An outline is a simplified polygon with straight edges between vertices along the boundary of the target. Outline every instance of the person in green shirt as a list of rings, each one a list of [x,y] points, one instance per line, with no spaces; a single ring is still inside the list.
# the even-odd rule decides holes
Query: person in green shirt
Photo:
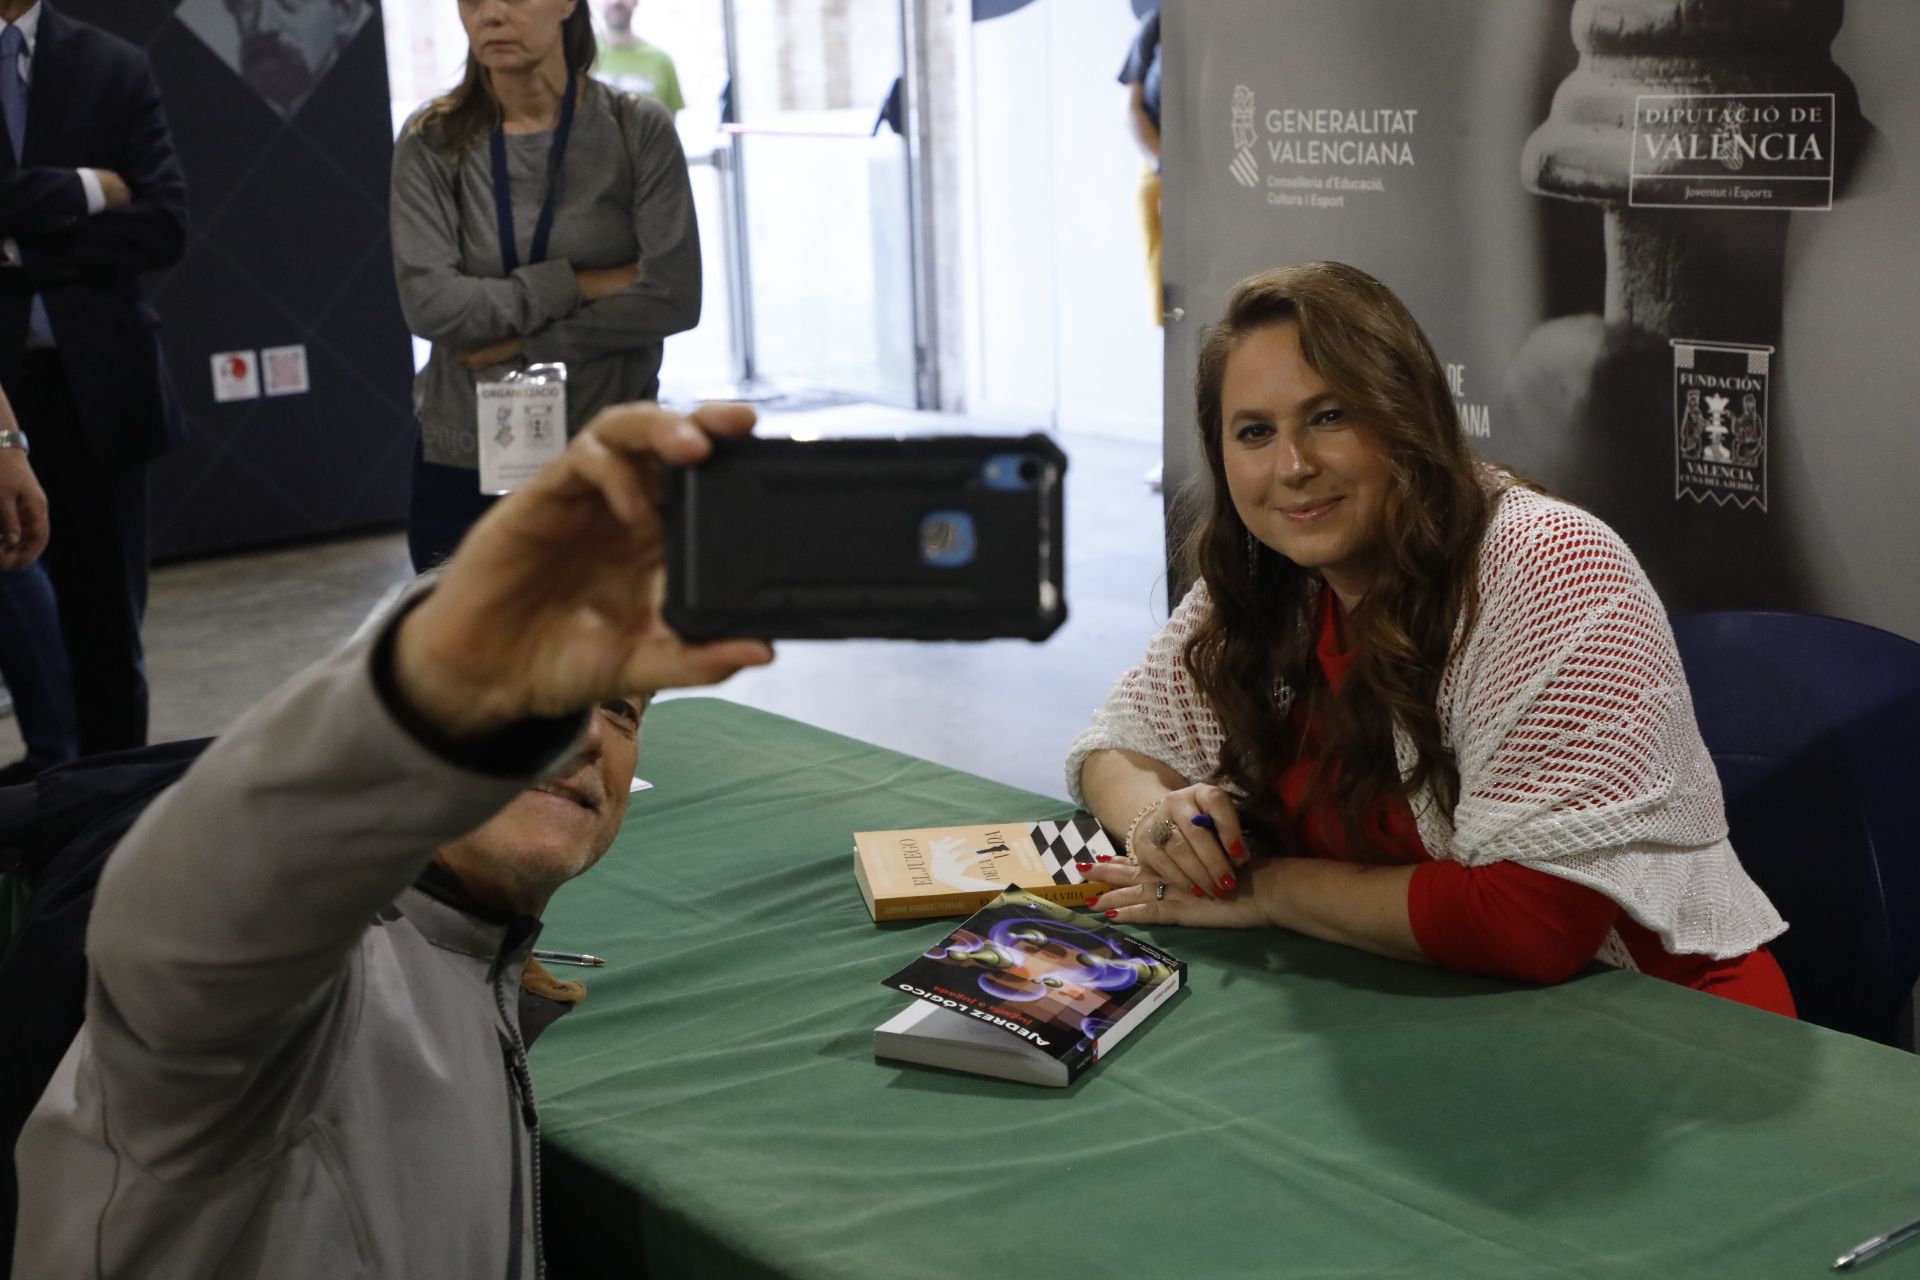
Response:
[[[653,98],[676,114],[685,106],[672,58],[663,50],[634,34],[632,28],[634,5],[631,0],[608,0],[601,8],[607,34],[600,44],[597,71],[602,77],[620,88]]]

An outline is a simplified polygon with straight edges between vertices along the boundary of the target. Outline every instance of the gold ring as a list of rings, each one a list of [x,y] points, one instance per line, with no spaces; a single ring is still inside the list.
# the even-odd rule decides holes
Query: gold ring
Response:
[[[1167,886],[1165,882],[1157,882],[1154,896],[1156,901],[1164,900]]]
[[[1175,829],[1172,823],[1163,816],[1158,816],[1147,827],[1146,834],[1150,844],[1156,847],[1164,847],[1173,836]]]

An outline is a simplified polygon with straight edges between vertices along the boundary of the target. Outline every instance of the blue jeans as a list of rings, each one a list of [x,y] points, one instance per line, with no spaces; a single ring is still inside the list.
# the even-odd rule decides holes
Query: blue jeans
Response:
[[[52,588],[44,570],[38,563],[21,570],[0,572],[0,672],[13,699],[18,726],[27,749],[26,761],[39,769],[78,757],[78,731],[71,671]]]

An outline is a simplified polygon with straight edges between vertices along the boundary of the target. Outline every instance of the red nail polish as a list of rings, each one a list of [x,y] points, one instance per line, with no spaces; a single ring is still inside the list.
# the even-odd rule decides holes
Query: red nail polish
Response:
[[[1230,893],[1237,887],[1237,882],[1234,876],[1230,874],[1223,876],[1220,881],[1220,887],[1224,893]]]
[[[1076,862],[1075,866],[1080,872],[1084,874],[1091,871],[1093,867],[1092,862]]]
[[[1236,840],[1229,845],[1229,851],[1235,858],[1243,860],[1248,857],[1248,852],[1243,842]]]
[[[1099,900],[1099,896],[1089,896],[1084,901],[1084,905],[1088,907],[1092,907],[1096,906]]]
[[[1109,862],[1113,860],[1113,855],[1107,854],[1101,854],[1096,856],[1096,860],[1101,863]]]
[[[1104,913],[1106,917],[1117,919],[1118,911],[1114,909],[1109,909]]]
[[[1191,892],[1195,897],[1204,898],[1206,895],[1200,887],[1196,886],[1191,886]]]

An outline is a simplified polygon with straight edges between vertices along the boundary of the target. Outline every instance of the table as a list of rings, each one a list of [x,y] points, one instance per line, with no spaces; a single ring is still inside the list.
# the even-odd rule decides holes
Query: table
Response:
[[[543,1036],[532,1054],[547,1143],[546,1228],[555,1274],[675,1277],[1264,1277],[1819,1276],[1844,1248],[1920,1213],[1920,1058],[1625,972],[1603,971],[1545,990],[1428,970],[1273,931],[1152,930],[1148,936],[1190,962],[1189,988],[1071,1089],[1053,1090],[873,1061],[870,1031],[901,1005],[880,981],[951,923],[872,924],[851,875],[851,831],[1063,815],[1069,806],[721,700],[664,701],[648,713],[639,772],[657,787],[635,796],[625,830],[602,864],[555,899],[542,945],[606,955],[583,1006]],[[1863,1267],[1869,1279],[1920,1275],[1920,1244]]]

